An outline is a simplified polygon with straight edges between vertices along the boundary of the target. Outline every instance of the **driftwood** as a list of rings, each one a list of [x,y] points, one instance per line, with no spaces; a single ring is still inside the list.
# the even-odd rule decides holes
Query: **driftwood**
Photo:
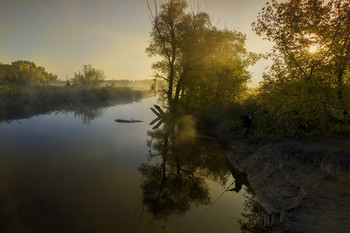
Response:
[[[164,122],[166,117],[166,115],[162,109],[157,105],[154,105],[154,108],[150,108],[152,111],[157,117],[157,118],[153,120],[150,124],[150,125],[154,125],[153,124],[157,123],[152,129],[154,130],[159,128]]]
[[[135,120],[131,118],[131,120],[119,119],[114,120],[119,123],[131,123],[144,122],[140,120]]]

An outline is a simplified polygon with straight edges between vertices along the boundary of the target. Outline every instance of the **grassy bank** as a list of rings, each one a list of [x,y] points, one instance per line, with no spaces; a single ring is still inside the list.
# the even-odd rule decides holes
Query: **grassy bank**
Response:
[[[9,121],[19,119],[28,118],[34,115],[43,114],[54,111],[70,111],[79,108],[98,108],[110,106],[120,103],[124,103],[136,101],[148,94],[144,92],[131,90],[130,88],[112,87],[82,88],[68,87],[46,86],[0,86],[0,121]]]

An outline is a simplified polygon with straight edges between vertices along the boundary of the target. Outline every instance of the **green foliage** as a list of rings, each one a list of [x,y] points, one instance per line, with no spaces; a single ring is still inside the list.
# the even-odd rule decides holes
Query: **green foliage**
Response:
[[[253,64],[258,60],[258,56],[252,53],[248,53],[245,48],[245,35],[237,31],[232,31],[225,30],[221,31],[216,31],[215,33],[217,37],[214,50],[204,58],[201,62],[196,64],[196,68],[189,72],[189,77],[185,83],[185,90],[183,100],[184,105],[191,109],[198,109],[209,108],[216,105],[228,105],[242,101],[246,97],[247,85],[246,87],[247,82],[250,78],[250,74],[247,70],[248,66]]]
[[[258,17],[258,21],[252,25],[258,35],[264,35],[266,39],[275,43],[273,51],[270,55],[274,62],[268,73],[264,74],[264,80],[260,88],[260,94],[255,97],[258,105],[257,115],[258,127],[257,132],[261,134],[271,134],[279,136],[286,136],[299,137],[318,134],[350,134],[349,128],[350,118],[348,113],[350,109],[349,73],[350,63],[350,13],[349,2],[344,0],[330,1],[326,3],[321,0],[291,0],[281,3],[274,0],[264,7]],[[310,51],[311,46],[318,49],[315,51]]]
[[[258,108],[254,115],[256,115],[257,133],[262,134],[272,134],[276,136],[284,136],[301,137],[310,135],[325,134],[333,133],[337,134],[341,131],[345,132],[349,130],[346,127],[347,120],[343,121],[343,112],[337,103],[337,99],[336,92],[330,88],[320,87],[318,82],[313,84],[306,80],[301,80],[297,82],[279,82],[269,83],[269,86],[262,85],[261,93],[255,97]],[[349,105],[345,107],[349,110]],[[338,127],[344,125],[340,128]]]
[[[85,87],[90,88],[96,87],[100,85],[104,80],[106,77],[103,71],[102,70],[98,70],[92,67],[92,65],[84,65],[81,71],[78,72],[74,74],[74,76],[71,80],[73,86]]]
[[[160,79],[165,81],[165,87],[156,88],[159,92],[168,102],[169,108],[171,112],[176,112],[179,102],[182,102],[184,106],[198,108],[219,103],[225,103],[238,100],[246,88],[246,83],[250,76],[246,68],[257,60],[257,56],[246,51],[244,47],[245,35],[236,31],[220,30],[212,24],[210,17],[207,13],[199,11],[189,11],[187,0],[170,0],[160,5],[160,13],[156,7],[154,14],[151,10],[152,20],[151,42],[149,46],[146,50],[149,56],[158,56],[161,60],[153,64],[153,68],[156,73],[156,79]]]
[[[30,84],[31,85],[40,85],[49,83],[57,81],[57,75],[52,74],[45,71],[45,68],[38,66],[33,62],[27,61],[23,61],[19,60],[14,62],[10,65],[6,64],[0,64],[0,85],[8,85],[13,84],[26,85]]]

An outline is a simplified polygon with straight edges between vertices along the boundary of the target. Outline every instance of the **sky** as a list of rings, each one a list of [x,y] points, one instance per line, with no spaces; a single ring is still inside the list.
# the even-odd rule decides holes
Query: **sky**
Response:
[[[146,0],[0,0],[0,62],[7,64],[17,60],[29,60],[34,62],[39,66],[45,67],[47,71],[58,75],[59,79],[73,78],[74,73],[82,69],[83,65],[90,64],[95,68],[104,70],[108,79],[128,79],[135,80],[152,78],[153,73],[151,66],[154,59],[147,56],[145,50],[150,40],[151,23]],[[211,16],[214,24],[219,28],[236,29],[247,35],[246,46],[249,51],[262,53],[270,50],[271,44],[255,34],[251,28],[251,23],[255,21],[259,12],[267,0],[190,0],[190,5],[197,6]],[[268,65],[268,61],[262,61],[249,68],[253,76],[251,85],[256,85],[261,79],[263,68]]]

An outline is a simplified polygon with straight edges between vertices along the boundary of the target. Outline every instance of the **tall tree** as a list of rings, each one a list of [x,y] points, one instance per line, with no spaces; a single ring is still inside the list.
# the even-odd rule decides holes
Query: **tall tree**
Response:
[[[198,63],[194,67],[188,74],[189,78],[186,80],[184,101],[191,109],[196,108],[201,109],[215,105],[223,105],[241,101],[245,96],[247,88],[247,83],[251,76],[250,72],[247,70],[248,66],[252,65],[257,61],[258,57],[256,54],[247,52],[245,45],[245,35],[237,31],[223,30],[215,30],[216,38],[216,44],[214,50]]]
[[[207,65],[214,62],[216,58],[220,59],[220,55],[224,53],[219,53],[225,46],[217,46],[225,44],[232,52],[236,39],[240,40],[244,36],[237,32],[231,32],[227,30],[218,30],[212,23],[208,14],[200,11],[189,10],[188,5],[186,0],[170,0],[160,5],[160,10],[159,12],[157,3],[153,12],[149,6],[152,19],[151,41],[149,46],[146,50],[149,56],[158,56],[161,60],[153,64],[153,68],[156,72],[156,77],[165,80],[166,88],[161,90],[168,101],[170,112],[177,113],[177,107],[181,96],[188,95],[191,90],[190,85],[196,83],[192,79],[200,77],[197,81],[201,80],[206,83],[211,76],[202,72],[211,68]],[[230,54],[235,58],[244,57],[249,55],[244,49],[238,54]],[[227,58],[232,61],[232,57]],[[250,76],[246,72],[245,76]],[[215,89],[215,85],[210,87]]]

